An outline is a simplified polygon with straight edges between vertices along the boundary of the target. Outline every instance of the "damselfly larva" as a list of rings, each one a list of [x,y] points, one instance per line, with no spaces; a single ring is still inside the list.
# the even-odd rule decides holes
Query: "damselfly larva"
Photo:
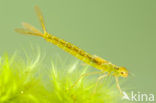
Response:
[[[69,42],[68,42],[53,35],[47,32],[44,22],[43,17],[40,10],[37,6],[35,6],[35,10],[38,16],[44,33],[41,32],[29,24],[25,23],[22,24],[24,28],[19,28],[15,29],[15,31],[22,34],[26,34],[30,35],[39,36],[43,38],[47,41],[55,45],[56,45],[60,48],[72,55],[84,62],[94,67],[99,70],[101,70],[99,71],[105,75],[100,76],[98,79],[99,80],[107,76],[107,75],[111,75],[114,76],[117,84],[117,87],[119,90],[121,94],[122,92],[119,85],[118,78],[119,77],[126,77],[128,76],[128,72],[126,68],[115,65],[108,61],[103,59],[104,58],[97,57],[99,56],[92,55],[88,53],[74,45]],[[89,73],[85,75],[93,74],[97,74],[95,73]],[[84,74],[83,76],[85,76]]]

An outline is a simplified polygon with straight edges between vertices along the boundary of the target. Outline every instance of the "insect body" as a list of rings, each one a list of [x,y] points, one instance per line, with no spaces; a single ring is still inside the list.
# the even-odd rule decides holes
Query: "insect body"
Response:
[[[127,77],[128,75],[128,70],[127,72],[126,68],[117,66],[97,56],[93,55],[90,54],[81,49],[74,45],[68,42],[53,35],[48,33],[46,30],[44,23],[43,17],[38,7],[35,7],[36,12],[40,20],[42,28],[44,32],[44,33],[41,32],[29,24],[25,23],[23,23],[24,29],[20,28],[15,29],[15,31],[22,34],[26,34],[30,35],[39,36],[43,38],[47,41],[53,44],[58,46],[60,48],[74,56],[84,62],[96,68],[97,69],[101,70],[103,73],[107,73],[112,75],[116,78],[117,86],[120,91],[121,92],[122,92],[119,85],[118,81],[118,77]]]

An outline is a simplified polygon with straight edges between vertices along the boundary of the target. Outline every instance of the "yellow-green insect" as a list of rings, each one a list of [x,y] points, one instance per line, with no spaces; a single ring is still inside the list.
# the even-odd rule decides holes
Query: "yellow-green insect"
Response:
[[[120,91],[121,94],[122,92],[119,85],[118,78],[119,77],[126,77],[128,76],[128,72],[126,68],[115,65],[110,62],[103,59],[97,56],[93,55],[90,54],[81,49],[74,45],[69,42],[68,42],[53,35],[48,33],[46,30],[44,23],[43,17],[39,8],[36,5],[35,9],[41,23],[42,28],[44,32],[44,33],[41,32],[29,24],[25,23],[23,23],[24,29],[20,28],[15,29],[16,32],[23,34],[27,34],[37,36],[39,36],[43,38],[47,41],[51,43],[56,45],[62,49],[67,52],[84,62],[92,66],[101,71],[100,73],[101,73],[105,74],[101,76],[98,78],[98,81],[107,76],[110,75],[114,76],[117,84],[117,87]],[[85,76],[91,74],[96,74],[97,72],[95,73],[87,73],[86,75],[82,75]],[[73,86],[74,87],[75,83]]]

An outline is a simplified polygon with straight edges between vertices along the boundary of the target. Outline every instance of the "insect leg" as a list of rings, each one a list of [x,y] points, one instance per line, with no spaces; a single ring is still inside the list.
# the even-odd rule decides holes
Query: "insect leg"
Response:
[[[122,91],[120,87],[118,77],[115,76],[116,83],[117,87],[120,92],[121,96],[123,92]]]
[[[91,73],[86,73],[81,75],[77,81],[70,87],[73,88],[74,88],[81,79],[87,76],[97,74],[103,73],[101,72],[89,72]]]
[[[107,74],[105,74],[101,76],[97,78],[97,79],[94,91],[93,92],[94,95],[96,92],[97,87],[100,80],[109,75]]]

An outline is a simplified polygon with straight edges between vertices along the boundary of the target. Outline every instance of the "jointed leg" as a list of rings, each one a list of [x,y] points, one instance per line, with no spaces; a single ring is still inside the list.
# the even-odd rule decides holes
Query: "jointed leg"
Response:
[[[96,89],[98,85],[98,82],[105,77],[109,75],[107,74],[105,74],[99,77],[98,78],[96,82],[95,88],[93,92],[94,95],[96,93]]]
[[[123,92],[122,91],[119,84],[118,77],[115,77],[117,88],[119,89],[121,96]]]
[[[83,78],[90,75],[99,74],[103,72],[89,72],[91,73],[86,73],[81,75],[77,81],[70,87],[73,88],[74,88],[79,81]]]

